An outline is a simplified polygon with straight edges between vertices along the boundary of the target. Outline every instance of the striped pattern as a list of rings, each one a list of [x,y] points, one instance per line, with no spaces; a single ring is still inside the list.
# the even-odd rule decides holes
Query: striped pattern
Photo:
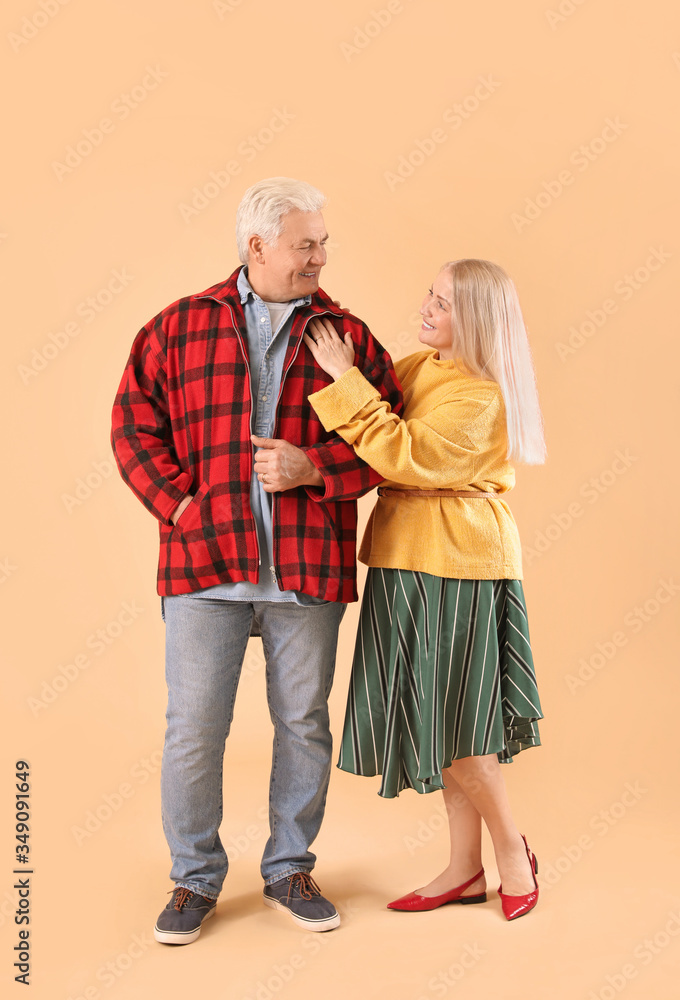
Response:
[[[392,798],[406,787],[424,793],[444,787],[441,771],[454,759],[497,752],[500,762],[511,762],[513,755],[528,747],[540,745],[537,720],[543,717],[536,685],[522,585],[518,580],[458,580],[418,572],[370,568],[361,611],[339,762],[340,769],[363,775],[383,774],[379,795]]]

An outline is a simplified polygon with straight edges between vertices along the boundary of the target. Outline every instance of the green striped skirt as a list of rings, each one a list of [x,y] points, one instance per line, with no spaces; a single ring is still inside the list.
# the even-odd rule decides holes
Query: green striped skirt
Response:
[[[500,762],[512,762],[513,755],[528,747],[540,745],[537,722],[542,716],[529,639],[528,623],[522,585],[518,580],[466,580],[443,578],[419,572],[388,569],[369,569],[361,610],[338,767],[360,775],[383,774],[379,795],[392,798],[408,787],[424,794],[445,787],[441,772],[456,758],[496,753]]]

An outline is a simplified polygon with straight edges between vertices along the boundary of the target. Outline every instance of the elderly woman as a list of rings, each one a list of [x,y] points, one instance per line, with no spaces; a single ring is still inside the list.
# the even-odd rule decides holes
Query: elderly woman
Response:
[[[424,794],[441,788],[450,822],[451,856],[447,868],[424,886],[388,904],[393,910],[431,910],[445,903],[471,904],[487,901],[481,853],[481,820],[489,830],[501,879],[499,893],[507,920],[526,914],[538,902],[537,861],[513,820],[500,767],[523,749],[540,744],[537,721],[542,715],[533,666],[522,583],[521,550],[517,527],[503,496],[515,485],[512,459],[537,464],[545,459],[543,430],[527,336],[514,284],[500,267],[488,261],[468,259],[444,264],[422,303],[419,339],[428,349],[395,363],[404,391],[405,412],[400,420],[355,365],[351,333],[341,339],[327,320],[312,320],[304,336],[308,349],[335,382],[309,397],[326,430],[338,433],[385,479],[363,539],[359,557],[369,568],[355,651],[339,766],[358,775],[383,774],[379,795],[392,798],[408,787]]]

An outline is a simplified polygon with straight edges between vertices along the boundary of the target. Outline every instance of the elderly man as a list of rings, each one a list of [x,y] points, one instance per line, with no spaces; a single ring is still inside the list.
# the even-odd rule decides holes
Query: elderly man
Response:
[[[309,849],[321,826],[330,772],[331,741],[327,703],[333,677],[338,629],[347,602],[356,600],[356,499],[381,481],[339,437],[327,435],[306,399],[330,382],[303,342],[303,331],[312,317],[326,315],[342,332],[351,332],[358,366],[399,413],[402,399],[389,357],[359,319],[338,309],[318,285],[325,257],[324,195],[306,183],[279,177],[260,182],[245,192],[237,213],[237,244],[242,265],[227,280],[172,304],[147,323],[135,340],[114,406],[112,443],[122,477],[160,524],[158,584],[166,630],[167,727],[161,777],[163,825],[172,858],[173,895],[154,927],[158,942],[186,944],[198,938],[203,920],[212,915],[229,865],[218,831],[222,817],[222,763],[243,658],[250,635],[261,635],[266,663],[267,695],[274,733],[269,803],[270,834],[261,863],[265,904],[286,912],[306,930],[323,931],[339,926],[340,916],[310,875],[316,859]]]

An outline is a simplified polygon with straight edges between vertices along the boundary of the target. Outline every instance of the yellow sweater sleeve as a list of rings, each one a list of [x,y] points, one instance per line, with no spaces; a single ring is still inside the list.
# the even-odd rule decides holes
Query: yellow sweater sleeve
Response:
[[[309,400],[327,431],[334,431],[355,448],[356,453],[385,479],[414,487],[457,488],[481,478],[488,457],[475,441],[488,439],[487,432],[497,420],[500,393],[495,387],[470,396],[443,398],[420,418],[400,419],[355,366],[334,383],[310,396]]]

